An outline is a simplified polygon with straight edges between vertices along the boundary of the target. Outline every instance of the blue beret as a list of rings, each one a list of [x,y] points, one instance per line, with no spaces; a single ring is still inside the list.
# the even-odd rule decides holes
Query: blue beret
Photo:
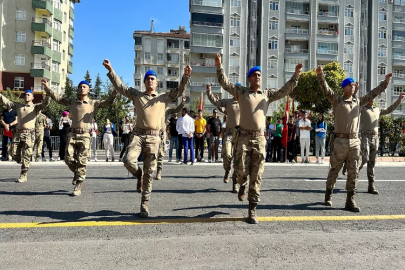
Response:
[[[85,84],[89,86],[90,88],[90,85],[88,81],[86,80],[81,81],[78,85],[79,88],[81,86],[79,85]]]
[[[146,79],[148,76],[155,76],[157,79],[157,75],[155,71],[151,70],[150,70],[145,74],[144,79],[144,83]]]
[[[349,84],[353,83],[356,81],[351,77],[346,78],[342,83],[342,86],[341,87],[343,88]]]
[[[238,82],[239,83],[235,83],[237,84],[235,85],[242,86],[242,84]]]
[[[28,93],[31,93],[29,94],[34,95],[32,91],[32,90],[29,89],[25,91],[24,95]]]
[[[257,71],[259,71],[261,74],[261,67],[260,66],[256,66],[251,69],[250,70],[248,73],[248,79],[251,75],[251,74]]]

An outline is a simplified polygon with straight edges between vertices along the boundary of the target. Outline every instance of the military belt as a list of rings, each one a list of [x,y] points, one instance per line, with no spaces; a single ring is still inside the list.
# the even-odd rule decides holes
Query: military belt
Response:
[[[335,137],[338,138],[356,139],[358,138],[358,135],[356,134],[349,134],[339,133],[335,133]]]
[[[17,129],[17,133],[35,133],[35,129]]]
[[[264,131],[255,131],[240,129],[240,134],[254,137],[264,136]]]
[[[81,134],[90,133],[90,130],[88,130],[80,128],[71,128],[70,127],[69,132],[77,134]]]
[[[361,131],[361,134],[373,135],[377,135],[377,132],[373,130],[368,130],[370,131]]]
[[[138,128],[134,128],[134,134],[142,135],[146,135],[159,136],[160,134],[160,130],[150,130]]]

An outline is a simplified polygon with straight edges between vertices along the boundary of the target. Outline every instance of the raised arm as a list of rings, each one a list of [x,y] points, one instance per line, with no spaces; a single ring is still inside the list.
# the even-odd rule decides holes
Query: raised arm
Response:
[[[65,106],[69,106],[70,105],[70,101],[68,98],[64,98],[60,95],[56,93],[52,90],[49,87],[46,79],[44,78],[42,78],[41,81],[41,83],[44,87],[44,89],[47,95],[48,96],[54,100],[56,102],[60,104]]]
[[[380,116],[383,115],[389,114],[393,112],[401,103],[403,98],[404,98],[405,94],[405,93],[401,93],[399,97],[392,105],[385,109],[381,109],[380,112]]]
[[[207,84],[206,89],[207,96],[209,100],[214,106],[219,107],[225,107],[226,105],[226,101],[224,100],[220,100],[216,97],[218,96],[214,96],[211,91],[211,85],[209,84]]]
[[[111,93],[107,99],[103,100],[99,100],[96,102],[97,106],[97,110],[99,108],[106,108],[110,106],[114,101],[118,93],[116,89],[114,89],[112,93]]]
[[[391,81],[392,73],[390,73],[386,75],[385,80],[380,83],[377,87],[372,90],[367,94],[359,98],[360,100],[360,106],[365,106],[369,101],[373,101],[372,100],[383,92],[384,92],[387,87]]]
[[[275,101],[280,99],[286,96],[293,91],[293,89],[297,86],[299,77],[302,70],[303,64],[298,64],[295,69],[295,72],[289,81],[281,88],[277,90],[278,89],[269,90],[268,93],[268,97],[270,101]]]
[[[50,97],[48,96],[47,95],[41,103],[39,103],[35,104],[35,108],[38,114],[41,110],[42,110],[46,108],[49,105],[50,101]]]
[[[7,98],[3,95],[0,92],[0,101],[4,104],[8,106],[13,109],[17,109],[15,107],[15,103]]]
[[[223,107],[217,107],[218,110],[222,113],[226,115],[227,115],[226,109]]]
[[[185,97],[182,97],[182,100],[180,104],[175,108],[170,108],[166,110],[165,115],[165,120],[167,120],[169,116],[175,113],[179,113],[184,107],[184,106],[186,99]]]
[[[328,100],[332,103],[332,105],[337,103],[339,102],[339,98],[335,92],[329,87],[326,81],[324,76],[322,67],[320,66],[318,66],[317,70],[316,68],[317,79],[319,86],[321,90],[325,95]]]
[[[230,93],[238,99],[241,88],[237,85],[229,80],[225,74],[221,61],[221,56],[218,52],[215,59],[216,71],[216,72],[218,80],[222,88],[226,91]]]
[[[138,90],[124,85],[121,80],[114,71],[109,60],[105,59],[103,63],[104,67],[109,71],[107,74],[108,77],[116,90],[121,94],[132,100],[132,97],[137,96],[141,96],[142,92]]]
[[[178,88],[170,90],[170,91],[165,94],[166,96],[167,94],[166,102],[170,102],[177,99],[178,98],[183,95],[185,89],[187,84],[190,82],[191,72],[192,74],[192,68],[188,65],[187,65],[183,74],[182,79]]]

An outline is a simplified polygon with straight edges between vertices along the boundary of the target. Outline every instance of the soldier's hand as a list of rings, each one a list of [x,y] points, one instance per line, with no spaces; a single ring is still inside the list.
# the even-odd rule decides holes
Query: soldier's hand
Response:
[[[317,69],[316,70],[316,74],[320,75],[321,74],[323,73],[323,69],[322,66],[319,65]]]
[[[186,98],[184,95],[182,98],[182,104],[185,104]]]
[[[187,65],[185,69],[185,75],[190,76],[191,76],[192,69],[190,65]]]
[[[48,83],[46,79],[44,78],[41,79],[41,83],[44,87],[48,87]]]
[[[208,84],[206,86],[206,92],[210,92],[211,90],[211,86],[212,85]]]
[[[303,65],[302,63],[301,63],[297,65],[295,69],[295,75],[298,76],[299,76],[302,71]]]
[[[106,58],[103,62],[103,66],[110,72],[112,71],[112,67],[110,61],[107,59]]]
[[[386,75],[385,80],[386,80],[387,84],[389,84],[393,75],[393,73],[390,73]]]
[[[221,65],[221,55],[218,53],[217,52],[215,59],[215,65],[217,66]]]
[[[219,97],[216,93],[215,98],[216,99],[217,99],[218,101]]]
[[[401,93],[398,99],[402,101],[403,97],[404,99],[405,93]]]

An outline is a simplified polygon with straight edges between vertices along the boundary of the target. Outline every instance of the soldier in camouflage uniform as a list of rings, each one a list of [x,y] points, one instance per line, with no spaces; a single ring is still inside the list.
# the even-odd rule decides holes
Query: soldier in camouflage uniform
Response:
[[[240,111],[239,104],[235,98],[229,99],[218,99],[217,96],[214,96],[211,91],[211,85],[207,84],[207,95],[210,102],[217,107],[222,109],[223,108],[226,113],[227,117],[226,127],[223,131],[222,144],[222,150],[223,166],[225,171],[224,180],[228,184],[231,170],[231,165],[233,157],[233,149],[234,145],[232,136],[236,126],[239,126],[240,118]],[[232,177],[233,183],[233,187],[232,192],[237,194],[238,190],[237,179],[235,168]]]
[[[43,78],[41,82],[45,88],[45,92],[54,100],[58,103],[65,106],[69,106],[72,123],[67,136],[67,141],[65,151],[65,162],[74,175],[72,183],[75,186],[72,195],[75,196],[80,196],[83,182],[86,176],[86,169],[87,163],[90,153],[90,131],[93,117],[99,108],[105,108],[109,106],[113,103],[117,93],[114,89],[113,93],[105,100],[93,100],[88,97],[90,90],[88,81],[81,81],[78,86],[78,98],[64,98],[50,89],[47,84],[47,80]]]
[[[120,79],[115,73],[108,59],[103,62],[104,67],[109,71],[107,75],[118,92],[133,101],[137,117],[135,126],[132,135],[132,139],[123,160],[125,166],[129,172],[137,178],[137,190],[142,193],[140,212],[140,217],[145,218],[149,217],[149,210],[148,205],[152,188],[153,177],[153,173],[157,165],[157,159],[160,141],[160,131],[162,118],[164,117],[165,109],[168,104],[182,95],[186,86],[189,82],[192,70],[190,66],[185,67],[185,73],[181,80],[179,88],[170,91],[160,95],[156,91],[157,83],[157,75],[153,70],[149,70],[144,77],[144,83],[147,91],[143,92],[136,89],[125,86]],[[142,179],[142,170],[137,163],[137,159],[142,151],[144,165],[144,174]]]
[[[166,148],[166,133],[167,135],[166,128],[166,123],[170,115],[180,112],[184,106],[186,98],[184,96],[181,103],[175,108],[168,108],[166,109],[164,117],[162,119],[161,128],[161,132],[160,136],[161,140],[158,156],[157,163],[157,171],[156,175],[155,180],[161,180],[161,174],[163,166],[163,159]]]
[[[41,113],[37,116],[35,124],[35,139],[33,149],[35,153],[35,161],[37,162],[39,161],[42,150],[43,145],[44,133],[44,128],[47,124],[47,119],[45,115]]]
[[[221,56],[217,53],[215,61],[217,68],[217,74],[218,80],[224,90],[232,94],[239,103],[240,111],[240,128],[238,134],[234,138],[236,148],[234,166],[237,171],[237,176],[240,187],[238,194],[238,198],[242,201],[246,195],[246,189],[248,182],[248,175],[250,177],[248,199],[249,203],[249,222],[253,224],[258,223],[256,212],[256,207],[260,200],[260,194],[261,178],[264,168],[266,139],[265,138],[265,120],[268,108],[271,102],[282,98],[289,94],[296,86],[302,69],[302,63],[296,66],[295,73],[292,77],[281,89],[261,90],[261,67],[254,67],[249,71],[248,76],[250,87],[245,87],[237,85],[229,81],[224,72],[221,62]]]
[[[35,104],[31,103],[34,98],[33,92],[30,90],[26,90],[24,97],[24,104],[11,101],[1,94],[0,95],[0,101],[2,102],[11,108],[17,110],[17,119],[18,121],[16,131],[13,137],[12,150],[13,159],[18,163],[22,163],[20,178],[16,182],[27,182],[27,174],[33,152],[32,148],[35,137],[35,124],[36,118],[40,111],[47,107],[49,103],[49,97],[45,97],[42,103]]]
[[[380,116],[389,114],[393,112],[400,104],[405,95],[405,93],[402,93],[396,102],[386,109],[381,109],[373,106],[374,100],[369,101],[366,106],[362,109],[361,113],[360,122],[361,146],[361,161],[359,170],[361,170],[365,164],[367,164],[368,188],[368,193],[374,194],[378,194],[374,184],[375,181],[374,170],[378,148],[378,121]]]
[[[359,125],[359,117],[363,106],[364,106],[375,97],[382,93],[387,87],[392,77],[392,73],[386,75],[386,79],[376,88],[371,91],[366,95],[359,98],[353,96],[354,92],[357,87],[353,78],[348,78],[343,81],[342,86],[344,93],[343,97],[337,95],[328,85],[324,77],[321,65],[316,69],[317,79],[321,90],[325,93],[326,97],[331,103],[333,108],[335,124],[335,130],[333,148],[331,155],[330,162],[331,168],[328,175],[328,179],[326,183],[325,205],[332,206],[332,193],[340,170],[345,161],[348,175],[346,184],[347,196],[345,208],[350,211],[355,212],[359,212],[360,210],[355,201],[355,197],[357,185],[360,154],[360,141],[358,137]]]

